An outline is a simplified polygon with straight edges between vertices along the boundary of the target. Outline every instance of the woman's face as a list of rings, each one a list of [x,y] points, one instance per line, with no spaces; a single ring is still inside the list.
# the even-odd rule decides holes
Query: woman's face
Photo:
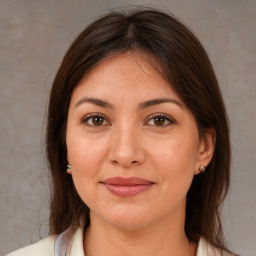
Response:
[[[199,166],[208,164],[210,157],[206,158],[204,151],[208,149],[205,141],[200,141],[196,123],[192,114],[173,90],[151,66],[137,54],[132,54],[128,52],[105,60],[87,74],[77,85],[72,94],[68,116],[67,131],[66,137],[68,153],[67,158],[72,167],[72,176],[77,191],[84,202],[90,209],[91,219],[96,220],[125,229],[138,229],[162,221],[177,223],[184,221],[185,212],[186,196],[194,175],[198,173]]]

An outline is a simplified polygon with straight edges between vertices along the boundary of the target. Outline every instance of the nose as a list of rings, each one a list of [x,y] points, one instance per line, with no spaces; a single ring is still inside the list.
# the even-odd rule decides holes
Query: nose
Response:
[[[124,168],[127,168],[139,165],[143,163],[145,159],[145,153],[142,146],[142,141],[141,137],[138,133],[134,127],[131,127],[126,126],[122,127],[117,127],[115,131],[114,130],[111,139],[111,144],[109,153],[108,157],[110,162],[115,165],[118,165]]]

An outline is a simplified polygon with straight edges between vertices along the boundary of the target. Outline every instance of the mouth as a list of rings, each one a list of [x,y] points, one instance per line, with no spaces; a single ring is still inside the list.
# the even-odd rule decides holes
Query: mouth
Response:
[[[126,178],[118,177],[112,177],[114,178],[107,179],[102,182],[101,183],[112,193],[118,196],[123,197],[129,197],[134,196],[147,190],[156,183],[154,183],[154,182],[139,178],[135,177]]]

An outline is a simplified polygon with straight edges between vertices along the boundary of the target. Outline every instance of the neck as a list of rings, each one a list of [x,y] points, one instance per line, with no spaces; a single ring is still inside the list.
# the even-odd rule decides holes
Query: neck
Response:
[[[166,221],[157,222],[157,225],[152,225],[149,227],[143,228],[136,230],[125,230],[104,222],[96,217],[91,218],[91,223],[86,232],[84,238],[84,248],[86,256],[120,256],[118,255],[127,256],[142,256],[140,255],[154,256],[196,256],[197,245],[189,242],[185,234],[184,227],[184,221],[181,223],[175,223],[167,222],[171,224],[166,225]]]

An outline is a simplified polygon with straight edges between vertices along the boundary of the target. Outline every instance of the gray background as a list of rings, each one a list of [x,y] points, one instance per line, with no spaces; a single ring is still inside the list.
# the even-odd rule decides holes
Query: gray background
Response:
[[[48,172],[44,154],[44,134],[47,99],[49,91],[54,75],[67,48],[78,33],[91,21],[97,16],[112,8],[133,4],[144,4],[163,9],[167,8],[187,24],[196,34],[202,42],[209,54],[218,77],[231,122],[231,133],[233,156],[231,189],[223,210],[223,220],[224,228],[230,248],[243,255],[256,255],[256,183],[256,132],[256,87],[255,83],[256,63],[256,1],[242,0],[198,0],[194,1],[178,0],[146,1],[54,0],[0,0],[0,86],[1,90],[0,101],[0,220],[0,255],[36,241],[47,234],[48,202]]]

